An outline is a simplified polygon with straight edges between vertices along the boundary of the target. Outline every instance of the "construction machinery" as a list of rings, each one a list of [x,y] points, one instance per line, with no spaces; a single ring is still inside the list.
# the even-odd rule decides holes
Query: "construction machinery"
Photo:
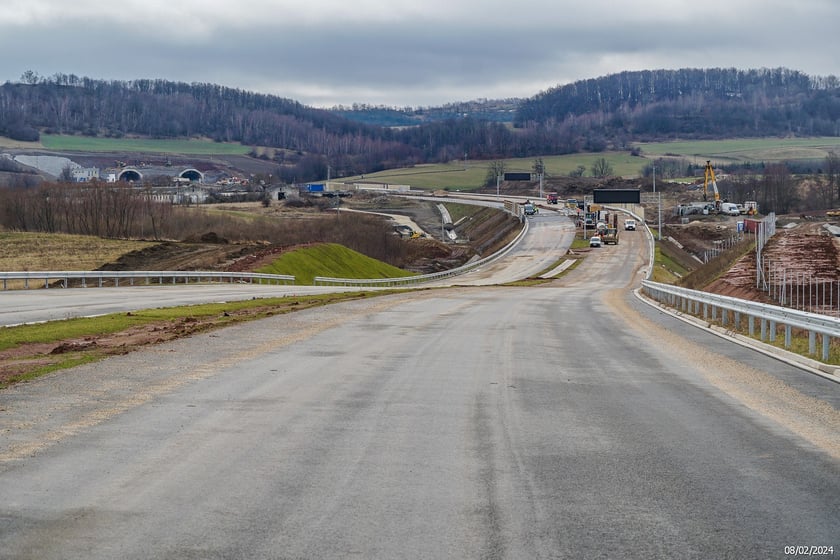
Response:
[[[614,227],[608,227],[600,236],[604,245],[611,244],[617,245],[619,242],[619,236],[618,229]]]
[[[715,177],[714,170],[709,160],[707,160],[704,174],[703,197],[704,201],[708,201],[708,187],[710,182],[713,192],[713,198],[715,211],[720,212],[721,200]]]

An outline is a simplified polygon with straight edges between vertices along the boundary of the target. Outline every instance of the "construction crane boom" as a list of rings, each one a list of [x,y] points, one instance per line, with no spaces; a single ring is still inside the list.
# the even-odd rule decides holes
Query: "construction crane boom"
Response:
[[[715,208],[719,210],[720,204],[720,197],[713,168],[709,160],[707,160],[704,176],[704,186],[703,195],[704,201],[708,201],[708,185],[711,183],[714,198]]]

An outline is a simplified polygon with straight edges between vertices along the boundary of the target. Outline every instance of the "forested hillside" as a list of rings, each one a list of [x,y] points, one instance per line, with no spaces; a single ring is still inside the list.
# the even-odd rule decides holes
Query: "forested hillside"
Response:
[[[555,127],[576,127],[599,133],[606,138],[631,137],[636,140],[659,140],[671,137],[693,138],[754,137],[788,135],[813,136],[840,136],[840,81],[834,76],[819,78],[788,69],[737,70],[715,68],[626,72],[600,78],[580,81],[548,90],[522,103],[516,117],[516,125],[524,128],[544,126],[550,122]]]
[[[461,159],[495,159],[629,148],[630,141],[670,139],[781,136],[840,136],[840,83],[836,77],[814,78],[793,70],[683,69],[629,72],[559,86],[526,100],[482,101],[449,104],[445,107],[397,111],[359,106],[355,109],[373,118],[409,117],[414,126],[387,127],[345,119],[346,107],[328,111],[311,108],[289,99],[208,84],[189,84],[158,80],[105,81],[60,74],[47,78],[28,71],[19,82],[0,84],[0,134],[19,140],[37,140],[42,133],[114,137],[133,135],[160,138],[206,137],[219,141],[274,148],[280,179],[302,181],[325,177],[330,169],[333,177],[357,175],[390,168]],[[517,106],[514,128],[503,122]]]

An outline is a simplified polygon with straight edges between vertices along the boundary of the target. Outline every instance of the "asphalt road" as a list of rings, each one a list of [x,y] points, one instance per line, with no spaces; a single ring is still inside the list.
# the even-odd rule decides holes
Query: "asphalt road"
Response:
[[[621,244],[591,251],[583,264],[552,284],[538,287],[477,286],[423,291],[332,305],[236,326],[66,371],[0,392],[0,558],[630,558],[786,558],[786,547],[831,546],[840,555],[840,400],[837,385],[698,330],[638,301],[629,291],[637,282],[644,262],[642,232],[622,232]],[[564,225],[543,216],[547,230]]]

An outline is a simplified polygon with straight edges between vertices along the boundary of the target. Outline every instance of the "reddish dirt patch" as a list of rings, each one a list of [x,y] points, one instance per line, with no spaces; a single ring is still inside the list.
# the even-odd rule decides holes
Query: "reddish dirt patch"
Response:
[[[765,247],[763,254],[764,261],[777,271],[785,270],[785,278],[809,281],[833,282],[837,283],[840,279],[839,269],[840,257],[837,238],[827,234],[822,227],[823,223],[807,223],[791,229],[780,229]],[[755,252],[751,253],[741,259],[720,278],[707,287],[705,291],[756,301],[772,302],[765,291],[757,289],[756,260]]]
[[[0,351],[0,387],[19,380],[21,376],[70,360],[79,360],[86,356],[97,357],[124,354],[139,348],[167,341],[241,321],[283,313],[329,303],[327,299],[298,299],[294,298],[279,305],[269,306],[265,305],[223,313],[219,316],[181,318],[177,320],[158,321],[111,334],[89,336],[50,343],[29,343]],[[345,299],[349,297],[367,297],[364,293],[338,296],[334,299]]]

